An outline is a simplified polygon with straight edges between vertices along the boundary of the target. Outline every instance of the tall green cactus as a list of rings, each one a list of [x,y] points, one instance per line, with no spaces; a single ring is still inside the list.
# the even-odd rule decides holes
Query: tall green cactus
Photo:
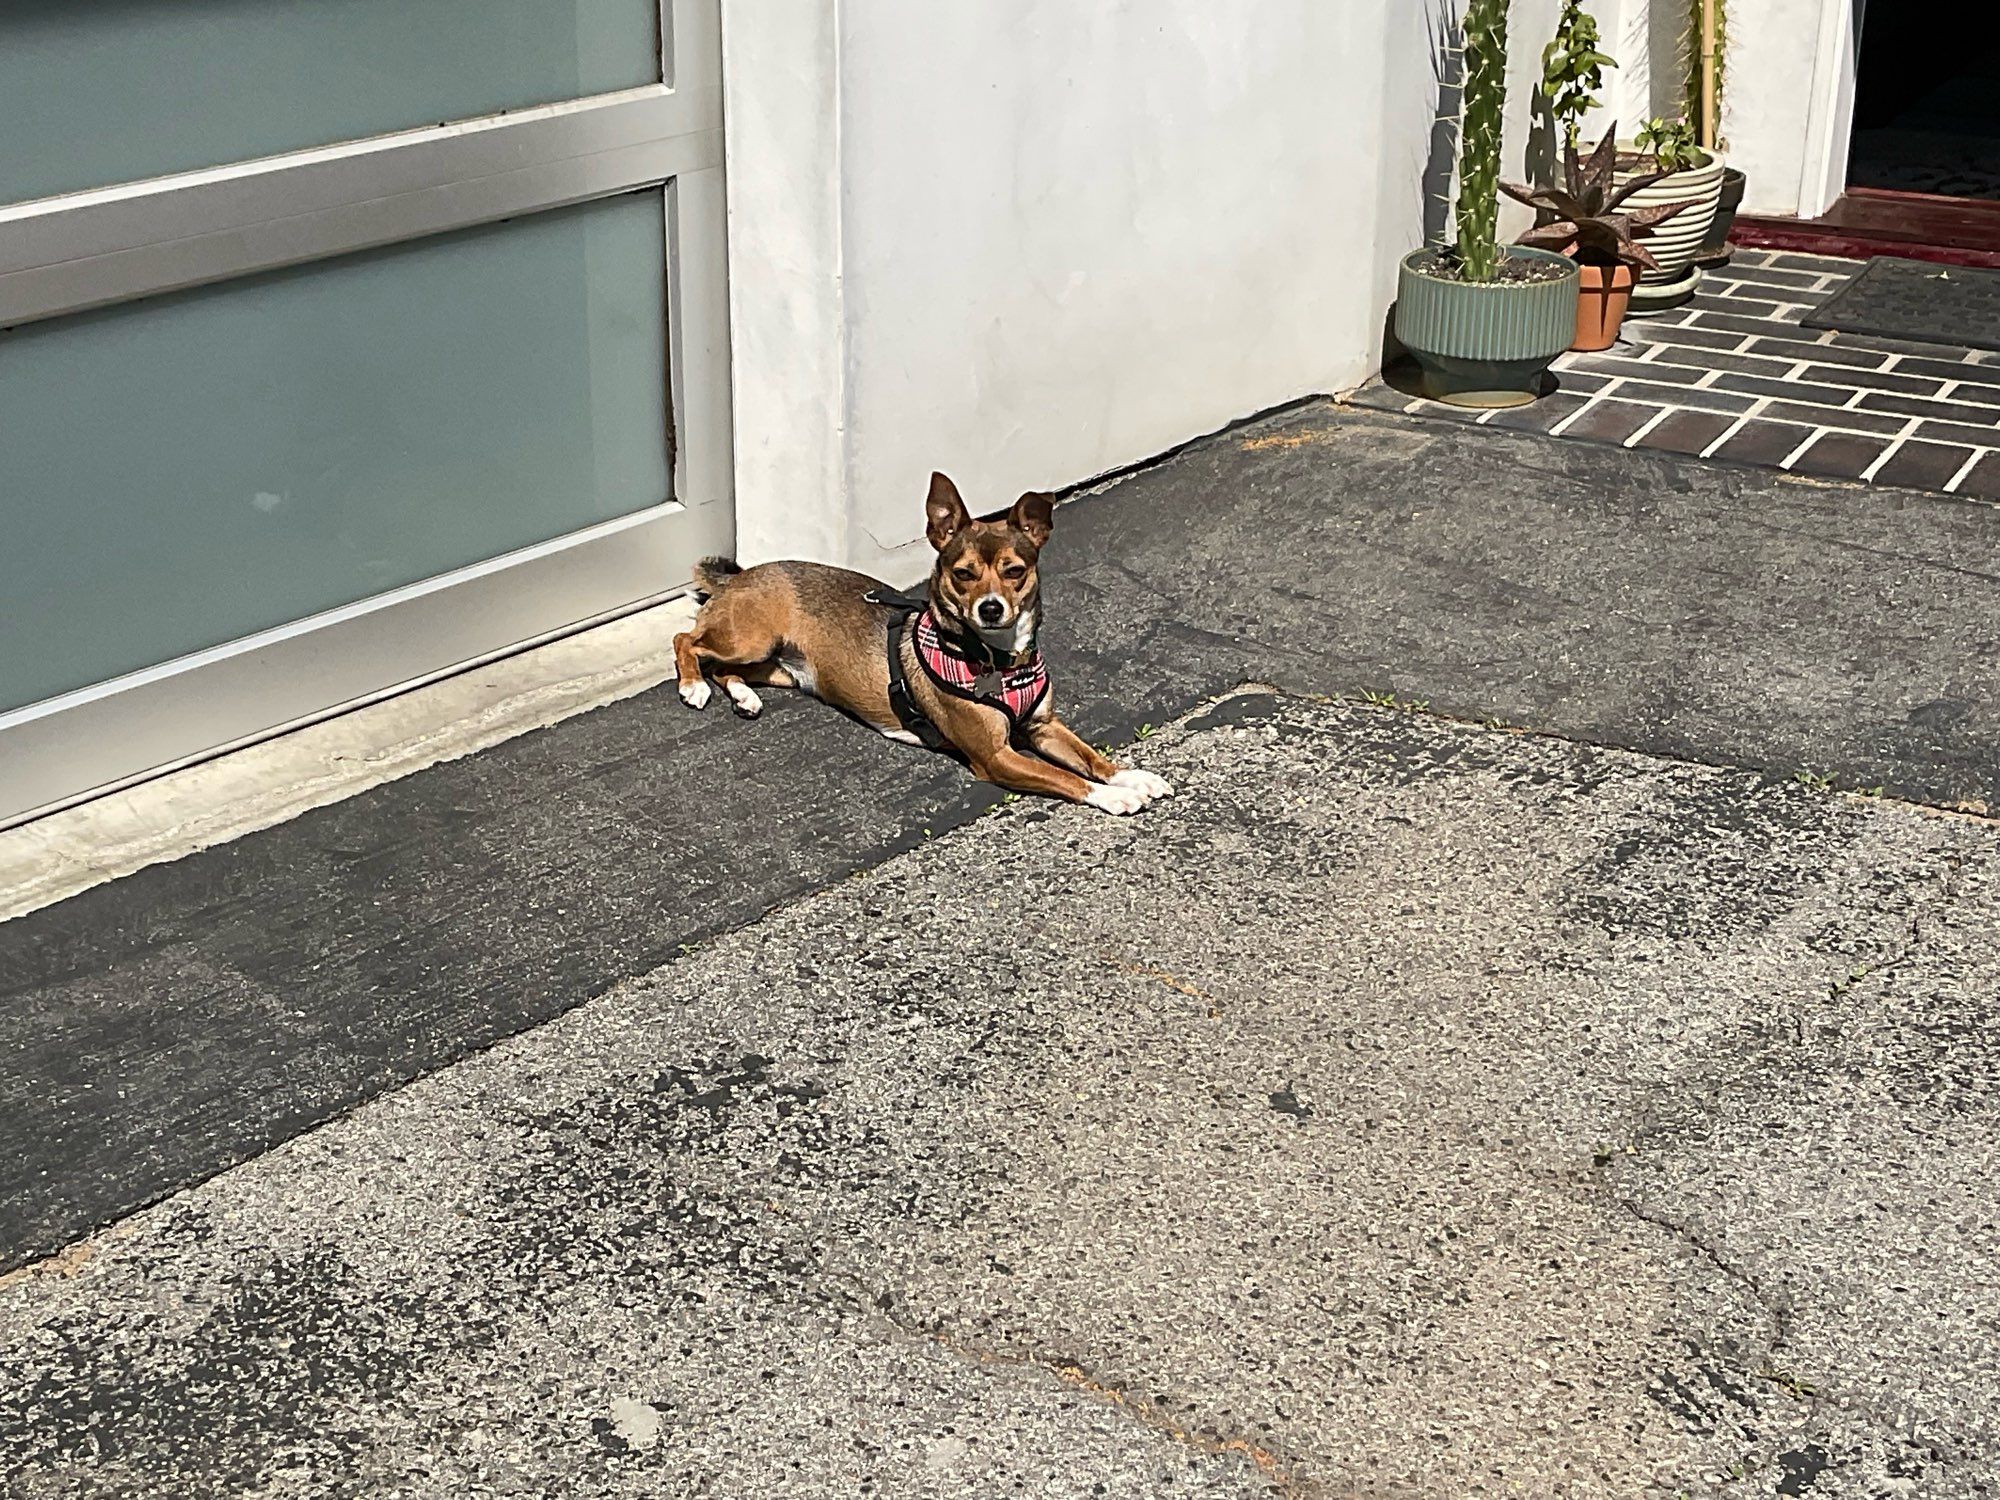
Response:
[[[1460,151],[1460,187],[1456,213],[1457,255],[1463,277],[1472,282],[1492,281],[1498,272],[1497,217],[1506,79],[1506,37],[1509,0],[1468,0],[1463,26],[1465,58]]]

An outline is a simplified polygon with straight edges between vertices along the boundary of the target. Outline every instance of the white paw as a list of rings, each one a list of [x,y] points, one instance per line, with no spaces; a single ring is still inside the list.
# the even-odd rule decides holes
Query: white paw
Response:
[[[746,718],[753,718],[760,714],[763,708],[762,700],[747,683],[740,681],[731,681],[726,688],[728,694],[739,713]]]
[[[1146,795],[1134,787],[1110,783],[1092,785],[1085,799],[1088,805],[1115,815],[1129,815],[1143,810],[1149,801]]]
[[[711,685],[705,680],[699,680],[693,683],[680,684],[679,693],[682,701],[691,708],[698,710],[705,708],[709,702],[712,694]]]
[[[1154,773],[1140,769],[1132,768],[1118,771],[1111,780],[1110,785],[1133,788],[1138,791],[1149,801],[1174,795],[1174,789],[1165,779]]]

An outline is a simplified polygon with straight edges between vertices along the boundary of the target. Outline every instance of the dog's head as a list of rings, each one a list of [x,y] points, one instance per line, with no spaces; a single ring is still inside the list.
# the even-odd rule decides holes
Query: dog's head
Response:
[[[1038,621],[1038,555],[1052,532],[1054,501],[1050,494],[1024,493],[1003,518],[978,522],[970,514],[951,479],[934,472],[926,505],[928,538],[939,554],[929,587],[933,606],[949,623],[976,633],[996,650],[1018,653],[1032,645]]]

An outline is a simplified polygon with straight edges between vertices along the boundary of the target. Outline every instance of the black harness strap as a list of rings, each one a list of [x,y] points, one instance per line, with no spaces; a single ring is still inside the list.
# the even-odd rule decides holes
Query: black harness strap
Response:
[[[915,619],[928,605],[928,600],[885,589],[868,592],[863,598],[897,612],[887,631],[889,698],[892,709],[903,728],[931,750],[949,749],[949,741],[918,705],[911,691],[903,663],[903,644],[908,639]]]

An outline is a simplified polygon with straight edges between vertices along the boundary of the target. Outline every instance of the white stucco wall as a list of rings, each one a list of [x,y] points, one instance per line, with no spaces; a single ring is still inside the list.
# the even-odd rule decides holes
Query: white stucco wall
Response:
[[[850,468],[858,560],[905,572],[920,529],[924,479],[934,466],[953,473],[977,510],[999,508],[1023,489],[1057,487],[1146,457],[1251,411],[1354,381],[1370,367],[1377,342],[1378,181],[1384,146],[1383,5],[1284,0],[1217,6],[1205,0],[1005,0],[1001,3],[869,0],[842,6],[844,221],[849,324]]]
[[[790,556],[837,562],[846,558],[848,525],[845,497],[844,397],[846,336],[841,284],[838,38],[833,0],[724,0],[725,132],[738,554],[749,561]]]
[[[1377,367],[1398,259],[1422,240],[1442,0],[724,0],[740,548],[745,558],[810,555],[908,580],[928,566],[920,506],[931,469],[950,471],[976,508],[999,509],[1025,488],[1060,488],[1131,463],[1269,406],[1355,384]],[[1532,89],[1558,0],[1515,0],[1507,173],[1520,176]]]

